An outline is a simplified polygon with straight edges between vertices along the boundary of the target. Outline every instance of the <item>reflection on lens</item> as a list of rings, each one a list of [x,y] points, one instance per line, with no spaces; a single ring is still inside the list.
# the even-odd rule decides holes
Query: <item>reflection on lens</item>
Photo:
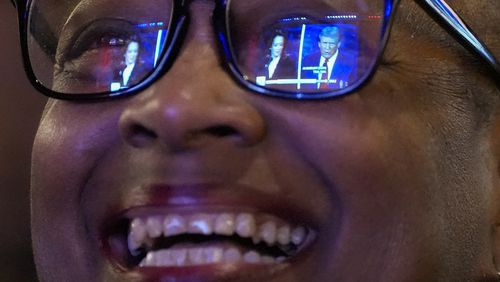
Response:
[[[125,41],[121,48],[121,52],[118,64],[116,59],[108,69],[114,69],[113,74],[113,79],[110,86],[110,91],[117,91],[131,87],[141,82],[157,65],[160,52],[163,48],[165,34],[165,30],[161,29],[147,32],[137,32],[142,36],[133,36],[126,40]],[[162,26],[165,24],[160,22],[161,23],[152,23],[142,24],[142,26]]]
[[[31,32],[28,47],[31,62],[35,76],[47,88],[66,94],[99,94],[120,91],[138,85],[156,68],[164,50],[171,13],[172,5],[170,0],[149,0],[139,3],[130,0],[116,1],[118,0],[104,1],[87,0],[79,1],[64,1],[56,4],[50,0],[39,0],[32,3],[29,22]],[[51,11],[48,7],[59,10],[66,15],[58,20],[52,19]],[[51,51],[45,46],[55,46]]]
[[[308,94],[332,92],[361,83],[371,70],[377,57],[381,40],[382,25],[383,1],[360,1],[327,1],[313,0],[308,2],[291,0],[286,7],[275,1],[271,4],[262,3],[262,8],[258,8],[251,12],[252,19],[245,15],[245,10],[249,7],[234,0],[229,12],[231,47],[238,68],[248,81],[263,87],[274,90]],[[268,16],[255,19],[260,13]],[[240,26],[239,30],[233,26]]]

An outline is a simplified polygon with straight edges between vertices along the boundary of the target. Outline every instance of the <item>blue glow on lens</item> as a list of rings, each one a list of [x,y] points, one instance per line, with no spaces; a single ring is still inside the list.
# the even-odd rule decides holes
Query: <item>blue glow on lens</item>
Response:
[[[231,51],[230,51],[226,40],[225,37],[222,32],[219,32],[218,35],[219,39],[222,44],[224,53],[228,58],[231,57]]]
[[[165,24],[162,22],[152,22],[150,23],[144,23],[136,24],[136,27],[139,28],[156,27],[163,27]]]
[[[385,12],[385,17],[386,19],[389,18],[392,12],[393,6],[393,0],[387,0],[385,1],[386,5]]]
[[[358,19],[358,15],[354,14],[344,14],[340,15],[328,15],[323,18],[328,20],[335,19],[344,19],[349,20],[347,19],[354,20]],[[305,21],[310,20],[306,17],[302,16],[298,17],[293,17],[280,19],[279,22],[285,23],[290,22]]]
[[[163,39],[165,35],[165,30],[159,30],[157,36],[157,43],[156,43],[154,59],[153,66],[156,67],[158,62],[158,60],[162,50],[163,40]]]

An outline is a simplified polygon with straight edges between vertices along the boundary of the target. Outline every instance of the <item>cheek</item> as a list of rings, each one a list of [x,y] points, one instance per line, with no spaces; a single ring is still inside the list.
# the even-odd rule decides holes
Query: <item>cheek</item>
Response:
[[[348,97],[343,99],[320,105],[315,103],[308,106],[292,105],[288,108],[282,107],[278,110],[273,109],[268,118],[269,124],[269,133],[276,139],[276,143],[282,143],[294,148],[289,151],[308,163],[317,171],[333,182],[339,181],[353,184],[358,183],[351,190],[364,185],[363,191],[368,192],[365,188],[381,183],[389,184],[413,178],[423,179],[419,182],[429,181],[427,176],[439,158],[432,150],[431,133],[427,125],[414,116],[412,112],[397,111],[395,105],[389,107],[380,103],[375,108],[355,97]]]
[[[113,110],[117,107],[90,104],[84,105],[57,101],[52,104],[41,122],[36,136],[33,148],[33,166],[34,186],[52,186],[55,182],[59,188],[65,188],[64,182],[79,183],[85,181],[83,176],[89,173],[97,160],[110,146],[117,142],[118,138],[117,124],[119,113]],[[44,194],[57,189],[54,187],[46,190]],[[61,190],[53,193],[60,194]]]
[[[89,175],[99,159],[117,140],[117,116],[115,108],[110,104],[106,109],[91,105],[74,105],[70,103],[57,101],[52,104],[41,122],[34,143],[32,155],[32,177],[31,190],[32,212],[32,233],[34,240],[35,259],[42,270],[57,276],[58,271],[50,268],[59,265],[71,265],[69,273],[88,273],[88,271],[74,270],[88,265],[82,253],[81,242],[85,242],[85,227],[82,223],[83,211],[80,201],[80,195]]]
[[[308,140],[303,140],[304,150],[308,152],[306,157],[312,163],[314,167],[325,179],[332,191],[342,204],[343,212],[348,220],[349,228],[372,227],[367,225],[367,218],[371,218],[375,223],[387,226],[408,220],[395,213],[395,210],[406,211],[419,210],[430,203],[429,197],[434,197],[431,192],[432,182],[432,172],[437,161],[423,148],[429,148],[427,133],[409,117],[394,115],[391,120],[378,119],[375,115],[369,114],[365,116],[360,112],[346,114],[344,118],[342,112],[335,120],[321,119],[311,120],[303,119],[302,133]],[[306,124],[316,124],[313,128]]]
[[[310,179],[320,179],[321,183],[315,182],[307,192],[311,198],[320,199],[319,204],[328,207],[322,218],[324,230],[322,252],[324,267],[336,278],[356,265],[372,266],[379,269],[389,266],[405,268],[404,273],[393,269],[394,277],[385,281],[402,281],[406,275],[426,275],[423,269],[440,263],[439,258],[447,235],[442,231],[450,227],[442,224],[442,214],[447,209],[443,200],[450,197],[453,187],[441,187],[435,169],[440,165],[442,156],[434,144],[432,133],[428,126],[416,116],[416,112],[379,101],[375,108],[355,95],[322,104],[311,104],[311,106],[275,107],[269,109],[267,120],[274,120],[269,125],[271,136],[279,146],[287,146],[290,155],[287,165],[299,164],[302,178],[305,174]],[[333,237],[338,243],[332,244]],[[375,263],[373,257],[379,258]]]

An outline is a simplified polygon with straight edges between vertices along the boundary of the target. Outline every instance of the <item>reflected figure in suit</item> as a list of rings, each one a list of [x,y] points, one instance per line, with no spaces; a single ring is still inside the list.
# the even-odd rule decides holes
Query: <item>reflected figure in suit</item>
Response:
[[[346,51],[339,49],[341,42],[340,29],[335,26],[330,26],[322,29],[318,37],[318,44],[319,50],[309,55],[303,59],[302,64],[301,78],[306,79],[318,79],[318,83],[302,85],[306,89],[334,89],[347,87],[351,79],[351,76],[357,64],[356,59],[353,55]]]
[[[289,55],[284,52],[286,45],[286,36],[282,32],[278,31],[273,34],[268,45],[269,47],[269,52],[266,56],[263,70],[259,71],[261,75],[266,77],[267,81],[268,80],[291,78],[296,78],[296,65],[293,59]]]
[[[120,82],[121,88],[126,88],[131,87],[139,83],[147,74],[147,70],[142,62],[139,58],[140,52],[140,45],[139,41],[135,40],[130,40],[127,45],[124,55],[124,61],[122,62],[115,80]]]

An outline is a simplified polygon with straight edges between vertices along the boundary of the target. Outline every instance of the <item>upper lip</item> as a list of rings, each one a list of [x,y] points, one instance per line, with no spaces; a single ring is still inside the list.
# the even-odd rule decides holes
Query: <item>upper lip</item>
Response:
[[[119,208],[111,210],[101,222],[100,237],[103,243],[104,250],[118,267],[126,271],[133,270],[122,261],[116,259],[113,255],[108,240],[113,232],[127,232],[129,221],[134,218],[169,214],[233,212],[249,212],[270,214],[290,223],[306,227],[310,230],[318,230],[318,221],[310,211],[304,210],[281,195],[265,193],[251,187],[237,184],[229,186],[211,184],[179,185],[175,186],[162,184],[144,186],[133,190],[137,194],[127,198],[119,204]],[[177,274],[182,273],[177,270]]]
[[[123,198],[122,202],[118,203],[114,206],[113,210],[108,210],[106,218],[102,220],[102,226],[106,226],[110,220],[116,220],[116,217],[148,215],[147,209],[140,208],[157,208],[177,210],[189,210],[193,212],[199,211],[201,212],[206,211],[207,207],[223,207],[237,211],[242,209],[251,210],[272,214],[292,222],[305,224],[314,229],[319,228],[319,221],[311,211],[304,209],[281,194],[261,192],[266,190],[255,189],[246,185],[234,184],[229,186],[212,184],[178,185],[175,186],[171,185],[158,184],[154,185],[146,185],[138,189],[133,189],[134,194]]]

